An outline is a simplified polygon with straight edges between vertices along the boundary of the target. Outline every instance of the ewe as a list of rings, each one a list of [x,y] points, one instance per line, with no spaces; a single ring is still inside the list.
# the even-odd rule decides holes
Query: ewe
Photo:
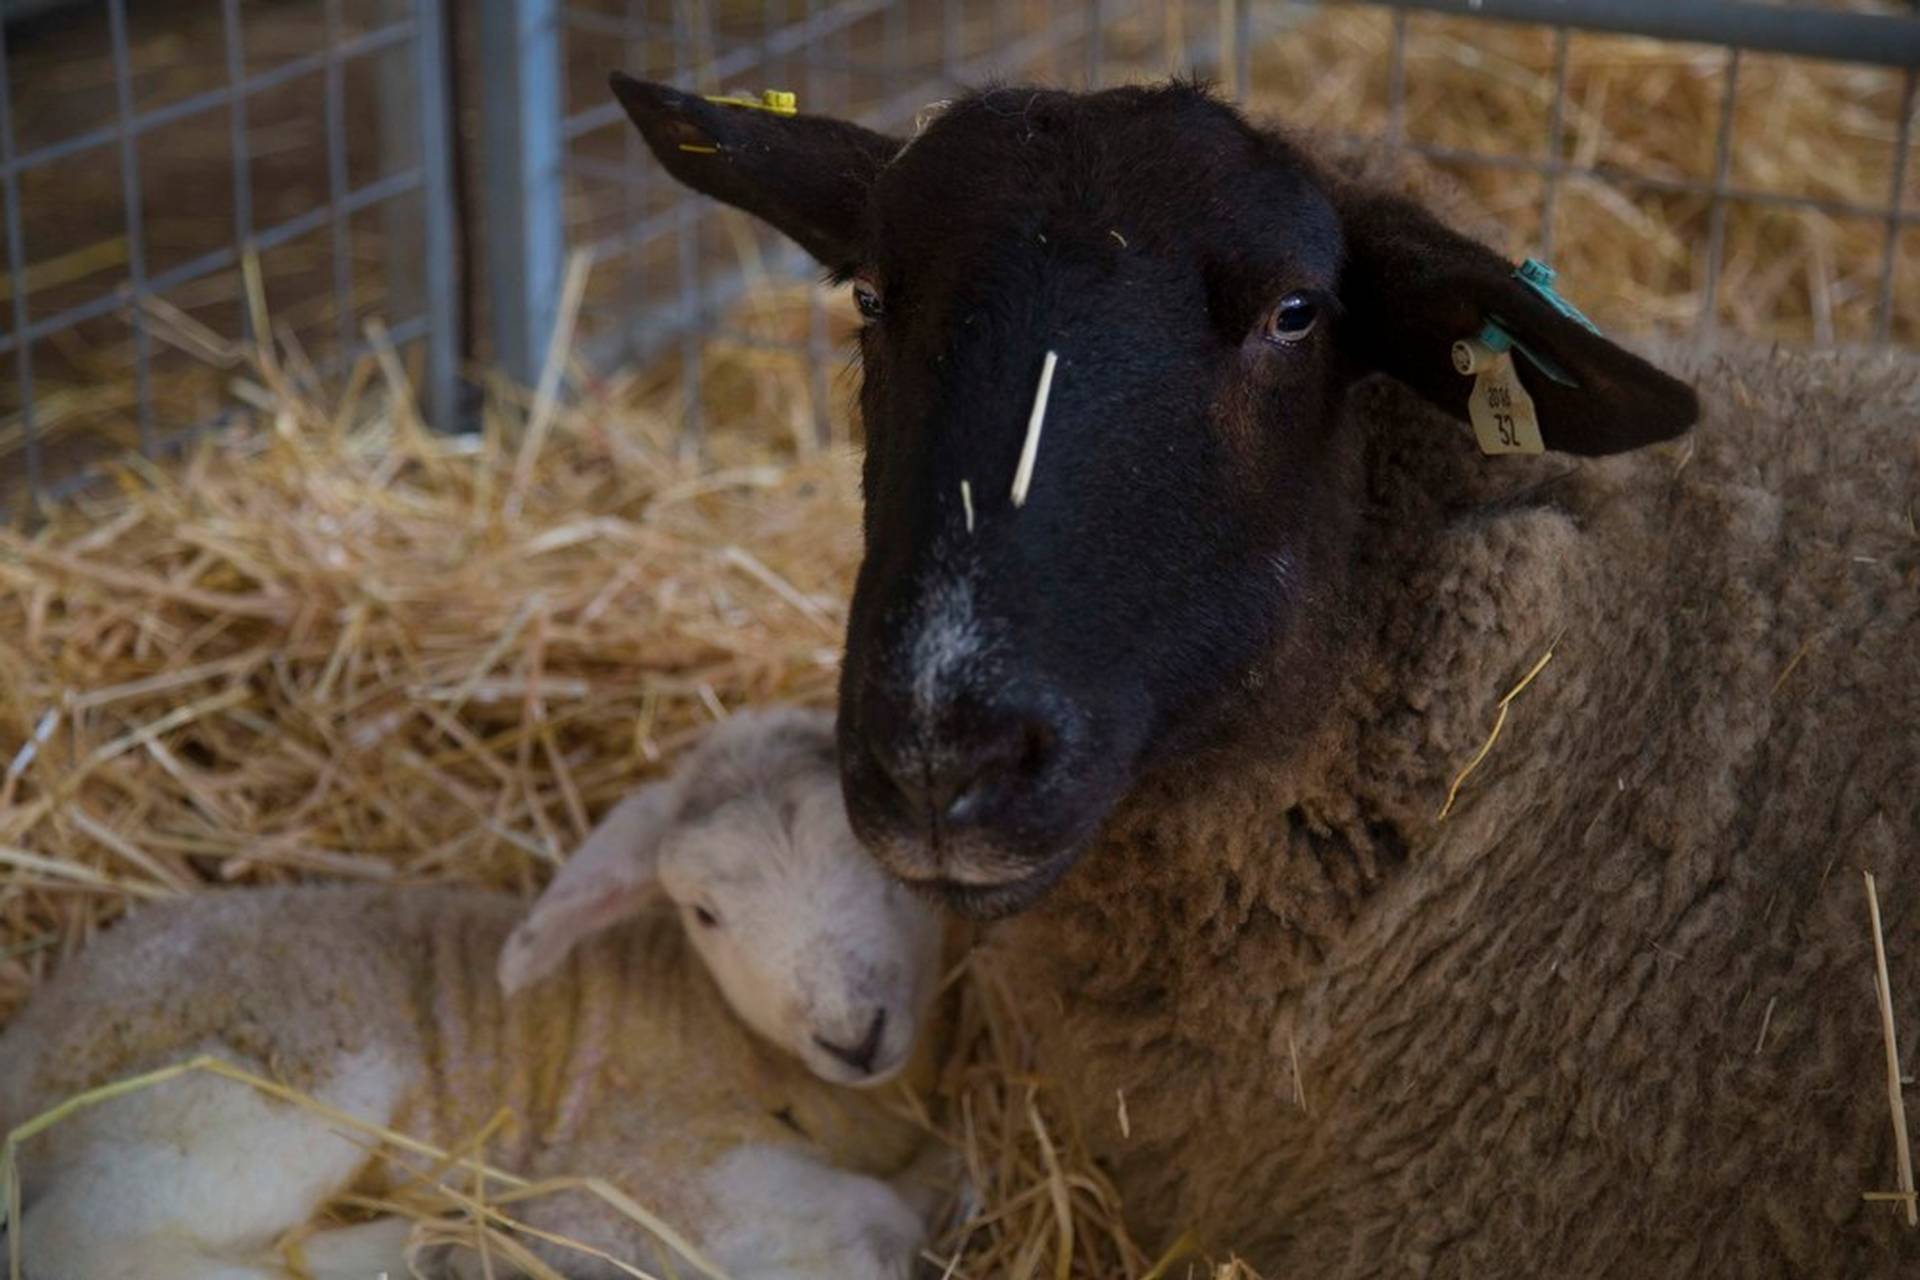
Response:
[[[857,831],[886,866],[973,914],[1003,914],[997,958],[1048,1034],[1047,1060],[1147,1232],[1192,1228],[1278,1277],[1920,1274],[1920,1234],[1861,1193],[1891,1189],[1896,1173],[1860,866],[1879,872],[1891,984],[1910,1045],[1920,1038],[1920,758],[1920,394],[1910,365],[1879,357],[1673,356],[1706,405],[1694,439],[1664,450],[1700,413],[1689,388],[1598,335],[1496,255],[1184,84],[1089,94],[996,88],[950,105],[908,146],[840,121],[739,110],[620,77],[614,87],[661,161],[684,182],[768,219],[854,284],[861,311],[867,544],[850,619],[840,718],[842,775]],[[1498,720],[1503,735],[1450,797]]]
[[[519,1122],[487,1152],[494,1163],[532,1176],[598,1174],[659,1213],[735,1280],[906,1276],[925,1231],[906,1178],[922,1136],[869,1091],[907,1064],[936,981],[940,932],[933,915],[871,863],[853,839],[838,790],[828,718],[793,711],[737,717],[712,732],[675,775],[616,806],[515,931],[518,903],[486,892],[307,888],[210,894],[138,913],[64,969],[0,1038],[0,1131],[77,1092],[204,1052],[283,1080],[351,1114],[448,1147],[477,1132],[504,1105]],[[295,1274],[272,1257],[274,1242],[349,1185],[377,1190],[395,1175],[325,1119],[214,1076],[188,1076],[84,1110],[26,1145],[21,1157],[26,1280],[262,1280]],[[515,1207],[536,1225],[658,1271],[664,1264],[640,1229],[595,1198],[570,1194]],[[400,1255],[407,1224],[387,1221],[315,1234],[302,1248],[313,1275],[340,1280],[409,1274]],[[570,1249],[535,1249],[574,1280],[625,1274]],[[677,916],[643,910],[662,894]]]

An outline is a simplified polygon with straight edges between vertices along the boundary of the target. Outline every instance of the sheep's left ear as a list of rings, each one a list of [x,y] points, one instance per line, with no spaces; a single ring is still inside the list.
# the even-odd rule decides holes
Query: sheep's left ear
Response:
[[[616,804],[565,864],[503,946],[496,969],[501,986],[509,996],[555,969],[580,941],[640,911],[658,896],[658,856],[661,839],[677,818],[681,789],[670,781],[648,786]]]
[[[754,215],[794,239],[826,268],[840,273],[855,268],[867,194],[876,176],[901,148],[901,142],[842,120],[816,115],[784,115],[748,106],[730,105],[616,72],[610,76],[611,89],[664,167],[683,184]]]
[[[1471,422],[1469,400],[1477,380],[1455,367],[1454,343],[1479,336],[1491,321],[1513,340],[1512,367],[1532,401],[1544,447],[1580,455],[1608,455],[1672,438],[1687,430],[1699,416],[1694,390],[1564,313],[1490,249],[1448,229],[1421,206],[1400,196],[1355,189],[1335,195],[1347,251],[1338,292],[1344,309],[1343,338],[1362,363],[1394,375],[1446,411]]]

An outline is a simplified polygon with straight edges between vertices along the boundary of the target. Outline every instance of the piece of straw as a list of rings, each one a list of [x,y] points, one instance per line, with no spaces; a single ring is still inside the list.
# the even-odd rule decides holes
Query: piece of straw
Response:
[[[1887,1088],[1895,1142],[1899,1195],[1904,1201],[1905,1218],[1909,1228],[1920,1224],[1920,1205],[1916,1204],[1916,1188],[1902,1087],[1895,1025],[1875,878],[1870,871],[1863,871],[1874,945],[1876,989],[1882,1025],[1886,1064]]]
[[[518,520],[537,462],[553,425],[568,352],[572,349],[574,331],[595,258],[590,249],[576,249],[569,254],[554,326],[548,347],[504,508],[508,520]]]
[[[968,480],[962,479],[959,485],[963,508],[964,520],[966,531],[970,534],[974,532],[975,526],[975,517],[970,484]]]
[[[1486,757],[1499,737],[1511,704],[1528,686],[1553,657],[1553,649],[1551,645],[1515,686],[1502,697],[1497,705],[1497,715],[1489,735],[1476,753],[1459,772],[1452,781],[1442,808],[1435,821],[1443,821],[1448,817],[1462,784]]]
[[[1024,505],[1032,480],[1044,420],[1057,361],[1056,353],[1049,350],[1045,356],[1023,444],[1011,490],[1012,503],[1017,508]]]
[[[19,1223],[17,1151],[24,1143],[83,1110],[197,1072],[224,1078],[321,1117],[331,1124],[375,1140],[384,1145],[433,1160],[445,1168],[460,1168],[521,1191],[579,1189],[587,1191],[688,1259],[713,1280],[728,1280],[725,1273],[679,1232],[621,1191],[599,1178],[550,1178],[538,1184],[474,1158],[455,1154],[326,1103],[303,1092],[235,1066],[213,1055],[200,1055],[186,1061],[112,1083],[75,1095],[15,1127],[5,1136],[3,1169],[9,1223]],[[20,1280],[19,1230],[9,1231],[11,1280]],[[623,1266],[631,1275],[644,1276],[643,1272]],[[492,1212],[469,1202],[482,1215]],[[441,1186],[443,1193],[457,1195],[449,1188]]]

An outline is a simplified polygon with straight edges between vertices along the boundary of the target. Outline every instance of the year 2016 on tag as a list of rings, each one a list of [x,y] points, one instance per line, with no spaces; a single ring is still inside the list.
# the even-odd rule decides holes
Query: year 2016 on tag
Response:
[[[1510,351],[1496,351],[1476,340],[1468,339],[1456,343],[1452,355],[1458,372],[1475,377],[1468,404],[1470,417],[1479,447],[1485,454],[1540,453],[1545,451],[1533,399],[1520,380]]]

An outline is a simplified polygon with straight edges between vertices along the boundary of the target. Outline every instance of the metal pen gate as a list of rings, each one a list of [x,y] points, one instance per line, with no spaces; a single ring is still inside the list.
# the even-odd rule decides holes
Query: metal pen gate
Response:
[[[1556,213],[1575,189],[1684,202],[1699,215],[1688,285],[1648,315],[1668,329],[1729,324],[1721,291],[1730,228],[1753,210],[1833,219],[1874,262],[1843,277],[1839,310],[1806,328],[1810,341],[1920,342],[1920,303],[1899,282],[1920,264],[1911,158],[1920,22],[1905,6],[1802,0],[1387,0],[1338,6],[1244,0],[217,0],[0,0],[0,191],[6,228],[0,306],[0,500],[58,495],[110,451],[156,455],[219,419],[246,390],[217,365],[263,315],[300,359],[288,377],[325,379],[380,343],[409,360],[429,422],[460,427],[462,362],[530,382],[544,364],[569,254],[587,251],[596,266],[580,319],[584,348],[597,364],[677,356],[690,433],[699,431],[701,345],[716,337],[777,347],[808,363],[816,418],[826,421],[833,321],[815,287],[804,334],[770,337],[733,328],[729,310],[757,281],[808,278],[809,267],[783,242],[686,194],[653,168],[603,87],[612,66],[710,91],[774,86],[798,91],[802,107],[902,130],[926,103],[991,77],[1096,86],[1189,68],[1264,106],[1277,90],[1266,58],[1333,9],[1378,18],[1381,103],[1334,125],[1526,194],[1519,247],[1555,251]],[[1869,96],[1887,154],[1879,197],[1752,182],[1742,158],[1782,141],[1735,135],[1736,112],[1756,58],[1820,59],[1885,79]],[[1591,33],[1639,34],[1701,50],[1692,65],[1719,85],[1697,173],[1580,155],[1567,138],[1582,104],[1568,77]],[[1538,35],[1536,143],[1435,136],[1418,102],[1436,23]],[[1272,106],[1297,102],[1303,86],[1286,84]],[[1451,37],[1471,62],[1479,40]]]

